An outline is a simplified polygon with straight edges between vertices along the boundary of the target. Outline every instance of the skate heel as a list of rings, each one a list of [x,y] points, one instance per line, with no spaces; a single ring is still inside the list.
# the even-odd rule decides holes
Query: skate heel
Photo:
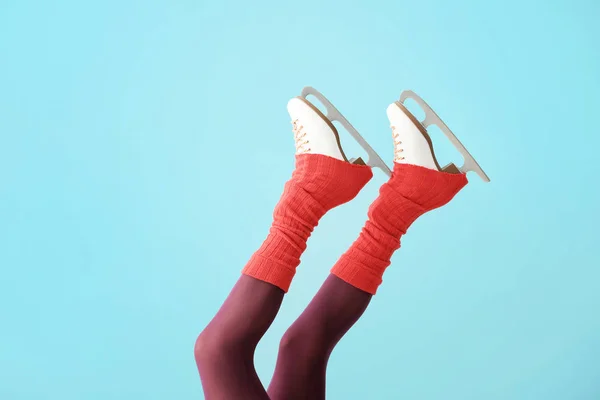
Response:
[[[426,131],[429,125],[437,125],[440,129],[464,158],[464,162],[462,166],[458,167],[453,164],[449,164],[442,169],[443,171],[453,173],[466,173],[473,170],[484,182],[490,182],[490,179],[474,158],[449,128],[425,101],[413,91],[408,90],[402,92],[400,96],[399,103],[403,105],[406,100],[409,99],[416,101],[425,113],[425,119],[420,123]]]
[[[350,163],[356,165],[366,165],[362,158],[360,157],[356,158],[353,158],[349,160]]]
[[[302,90],[300,97],[308,101],[307,97],[310,95],[314,97],[321,102],[326,109],[326,118],[333,123],[333,121],[338,121],[354,139],[366,152],[368,156],[367,165],[373,168],[380,168],[389,178],[391,175],[391,171],[382,159],[358,132],[338,110],[333,105],[330,101],[317,90],[308,86]],[[356,164],[359,160],[365,164],[360,158],[351,163]]]
[[[461,173],[460,169],[453,163],[451,163],[442,168],[443,173],[444,172],[453,174],[457,174]]]

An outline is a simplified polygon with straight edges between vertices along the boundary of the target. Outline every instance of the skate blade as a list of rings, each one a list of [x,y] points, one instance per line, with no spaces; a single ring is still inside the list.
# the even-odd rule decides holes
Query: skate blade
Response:
[[[406,90],[401,93],[399,103],[403,105],[407,99],[411,99],[417,102],[424,111],[426,116],[424,120],[419,122],[426,131],[428,126],[437,125],[454,146],[461,154],[464,158],[463,166],[457,167],[452,163],[441,169],[447,172],[451,172],[457,169],[459,172],[466,173],[473,170],[484,182],[490,182],[490,179],[474,158],[449,128],[433,110],[422,98],[412,91]]]
[[[318,99],[325,107],[327,113],[324,118],[328,119],[332,125],[334,121],[338,121],[362,148],[367,152],[368,158],[366,165],[367,165],[373,168],[380,168],[389,178],[391,175],[391,171],[382,159],[342,114],[335,108],[331,102],[316,89],[307,86],[302,90],[300,98],[310,103],[306,96],[311,95]],[[366,163],[360,158],[350,162],[356,164],[363,165]]]

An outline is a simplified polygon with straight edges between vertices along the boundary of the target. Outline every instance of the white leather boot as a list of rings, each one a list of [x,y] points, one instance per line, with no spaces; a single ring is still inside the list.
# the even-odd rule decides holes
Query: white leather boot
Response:
[[[297,97],[292,99],[288,102],[287,109],[292,121],[294,135],[296,147],[296,154],[320,154],[335,158],[339,160],[348,162],[341,146],[339,135],[333,124],[321,113],[319,109],[303,98]]]
[[[381,169],[386,175],[391,176],[391,170],[369,144],[349,122],[326,97],[313,87],[308,86],[303,88],[301,95],[289,101],[288,106],[288,111],[291,117],[296,141],[297,154],[307,153],[322,154],[347,162]],[[349,134],[366,153],[368,158],[366,163],[360,158],[347,159],[342,148],[338,132],[333,124],[334,120],[339,122]],[[324,107],[326,111],[322,112],[309,101],[309,96],[319,101]]]
[[[487,175],[450,129],[422,98],[412,91],[408,90],[401,93],[400,100],[393,103],[387,108],[387,115],[393,132],[395,154],[394,162],[412,164],[439,171],[456,174],[474,171],[486,182],[491,181]],[[452,163],[441,168],[436,158],[432,141],[426,129],[432,125],[437,125],[464,158],[464,163],[459,167]],[[423,121],[419,121],[403,104],[408,99],[412,99],[425,111],[425,117]]]
[[[392,132],[394,143],[394,162],[416,165],[435,170],[453,173],[461,173],[453,163],[449,164],[442,169],[436,159],[431,139],[426,130],[404,106],[400,102],[396,102],[389,105],[387,109],[387,114]]]

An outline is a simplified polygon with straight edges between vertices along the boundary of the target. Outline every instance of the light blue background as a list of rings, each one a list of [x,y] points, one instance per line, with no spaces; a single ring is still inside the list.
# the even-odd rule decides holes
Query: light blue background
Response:
[[[492,399],[588,400],[600,398],[600,268],[597,230],[600,223],[597,154],[600,141],[597,123],[600,82],[600,4],[596,1],[393,1],[333,2],[157,1],[1,1],[0,12],[0,399],[202,399],[192,352],[195,338],[219,307],[248,258],[266,236],[273,208],[293,166],[293,141],[285,104],[307,84],[320,89],[353,123],[389,163],[392,158],[392,144],[384,109],[405,89],[412,89],[425,98],[453,129],[493,179],[489,185],[470,174],[471,184],[449,205],[424,217],[410,229],[367,313],[343,340],[331,358],[328,376],[329,399]],[[279,338],[316,292],[332,264],[356,237],[384,176],[379,172],[355,201],[328,213],[315,232],[283,309],[257,351],[256,366],[266,384],[273,370]],[[357,147],[345,141],[351,155]],[[441,146],[442,159],[451,154]]]

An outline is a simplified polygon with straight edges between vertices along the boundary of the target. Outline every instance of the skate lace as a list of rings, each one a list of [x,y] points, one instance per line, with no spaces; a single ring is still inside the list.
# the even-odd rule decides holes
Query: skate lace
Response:
[[[391,126],[393,139],[394,141],[394,161],[401,161],[405,159],[406,158],[400,155],[404,150],[399,146],[403,143],[401,142],[399,132],[395,129],[398,129],[394,126]]]
[[[296,153],[299,154],[305,153],[311,151],[310,147],[308,147],[309,142],[306,136],[306,132],[302,130],[304,127],[298,123],[298,119],[292,121],[293,128],[292,128],[294,135],[296,149]]]

